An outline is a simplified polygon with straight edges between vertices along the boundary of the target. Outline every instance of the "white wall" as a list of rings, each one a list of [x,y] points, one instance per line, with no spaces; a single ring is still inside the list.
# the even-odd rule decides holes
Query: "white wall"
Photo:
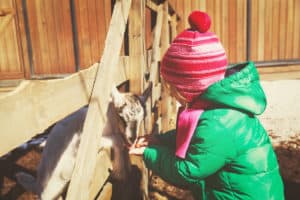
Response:
[[[270,135],[276,152],[279,160],[282,176],[287,179],[293,181],[300,183],[300,80],[277,80],[275,81],[262,81],[262,85],[265,91],[267,97],[268,105],[266,111],[259,117],[264,126]]]

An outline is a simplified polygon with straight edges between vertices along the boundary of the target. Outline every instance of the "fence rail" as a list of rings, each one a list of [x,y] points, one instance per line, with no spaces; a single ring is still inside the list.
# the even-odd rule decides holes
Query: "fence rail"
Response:
[[[159,76],[159,61],[163,52],[168,46],[171,40],[176,34],[176,27],[178,16],[170,7],[167,1],[157,4],[153,1],[127,0],[119,0],[115,2],[109,28],[100,62],[64,78],[58,78],[47,80],[23,80],[13,91],[0,95],[0,138],[6,138],[1,140],[0,155],[3,155],[19,145],[30,139],[37,134],[42,132],[53,124],[84,106],[89,105],[74,171],[67,193],[67,199],[94,199],[98,193],[98,200],[110,194],[111,187],[106,182],[111,165],[110,160],[110,151],[98,151],[97,147],[106,121],[106,111],[108,106],[111,87],[129,81],[129,91],[140,94],[150,83],[154,83],[151,98],[146,104],[147,114],[143,130],[149,133],[155,129],[159,132],[169,129],[172,113],[176,109],[176,104],[168,104],[174,100],[163,93]],[[154,12],[156,22],[151,33],[151,49],[146,49],[146,34],[144,29],[146,12]],[[135,158],[131,160],[139,167],[143,174],[143,186],[147,191],[147,171],[141,159]],[[125,37],[129,38],[128,45],[122,41]],[[121,51],[128,51],[128,56],[121,55]],[[99,194],[100,187],[105,194]],[[144,134],[141,130],[139,134]]]

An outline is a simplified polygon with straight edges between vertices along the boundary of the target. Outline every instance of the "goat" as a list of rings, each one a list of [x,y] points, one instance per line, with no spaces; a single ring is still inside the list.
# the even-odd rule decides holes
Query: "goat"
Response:
[[[47,139],[37,171],[37,175],[36,179],[32,176],[23,172],[16,173],[17,181],[27,190],[33,192],[38,195],[41,200],[50,200],[60,198],[62,194],[66,189],[72,175],[74,168],[82,130],[88,107],[84,107],[57,123],[51,130]],[[112,152],[114,156],[112,163],[112,167],[111,178],[117,180],[125,180],[128,176],[130,169],[130,164],[128,152],[124,151],[124,146],[131,144],[136,137],[141,123],[145,116],[145,103],[151,92],[152,83],[150,85],[141,96],[134,95],[130,93],[121,93],[114,87],[111,93],[112,100],[108,107],[107,116],[107,122],[104,128],[100,146],[112,146]]]

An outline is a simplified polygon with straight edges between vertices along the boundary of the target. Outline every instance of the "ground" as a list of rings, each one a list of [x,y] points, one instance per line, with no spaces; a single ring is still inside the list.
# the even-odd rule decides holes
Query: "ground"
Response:
[[[36,149],[31,149],[26,151],[21,150],[17,150],[13,152],[7,157],[3,159],[0,159],[0,197],[1,200],[38,200],[37,196],[30,192],[26,192],[19,184],[18,185],[14,176],[16,172],[21,171],[25,171],[35,175],[35,171],[40,159],[40,151]]]
[[[16,172],[21,171],[26,171],[34,175],[35,175],[35,170],[39,162],[40,158],[40,150],[37,148],[32,148],[25,151],[24,149],[15,150],[8,156],[0,159],[0,200],[38,200],[37,196],[30,192],[24,191],[22,187],[17,184],[14,176]],[[157,176],[153,175],[150,181],[150,194],[151,200],[173,200],[177,199],[192,200],[190,192],[182,189],[177,188],[167,184]],[[300,187],[300,183],[291,182],[286,180],[285,182],[286,196],[286,200],[295,200],[299,199],[300,193],[299,189]],[[281,149],[277,149],[279,154],[283,156],[283,158],[287,159],[294,155],[299,156],[300,152],[293,152],[291,149],[287,148],[283,145]],[[292,163],[285,160],[284,163]],[[299,143],[296,144],[300,146]],[[296,161],[298,162],[300,159]]]

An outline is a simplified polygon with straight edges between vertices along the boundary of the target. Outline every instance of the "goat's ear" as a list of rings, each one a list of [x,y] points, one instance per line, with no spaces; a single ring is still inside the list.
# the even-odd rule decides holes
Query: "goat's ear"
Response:
[[[140,97],[139,95],[140,100],[145,104],[147,100],[152,93],[152,84],[153,86],[152,82],[150,82],[148,87],[143,93]]]
[[[119,92],[119,91],[114,85],[112,88],[111,95],[112,101],[116,107],[121,107],[124,103],[125,102],[123,94]]]

